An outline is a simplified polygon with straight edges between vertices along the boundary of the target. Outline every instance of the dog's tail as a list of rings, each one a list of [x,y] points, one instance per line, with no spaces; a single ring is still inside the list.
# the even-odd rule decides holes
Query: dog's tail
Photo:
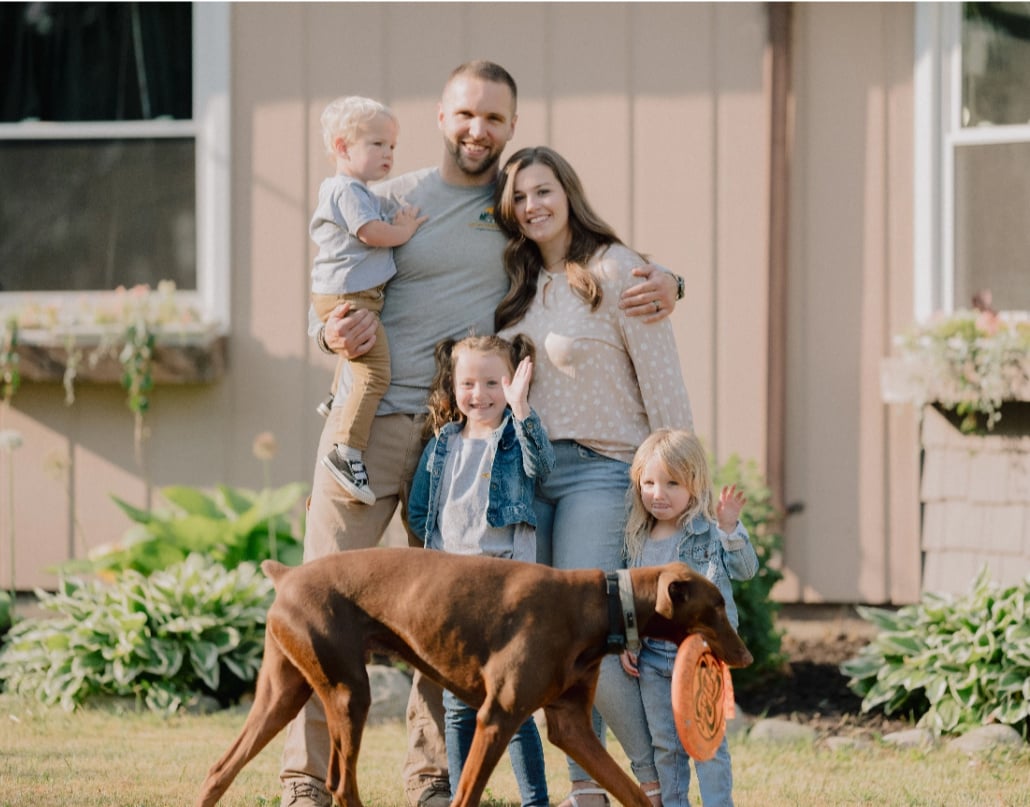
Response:
[[[265,575],[272,580],[273,585],[277,586],[279,581],[283,574],[287,572],[291,568],[284,564],[274,560],[269,559],[262,562],[261,568]]]

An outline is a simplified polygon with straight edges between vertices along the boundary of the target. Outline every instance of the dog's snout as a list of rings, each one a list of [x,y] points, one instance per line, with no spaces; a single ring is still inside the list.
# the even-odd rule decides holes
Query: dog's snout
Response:
[[[754,660],[752,653],[747,648],[742,646],[742,651],[737,658],[731,660],[727,659],[726,662],[728,666],[735,668],[743,668],[752,664]]]

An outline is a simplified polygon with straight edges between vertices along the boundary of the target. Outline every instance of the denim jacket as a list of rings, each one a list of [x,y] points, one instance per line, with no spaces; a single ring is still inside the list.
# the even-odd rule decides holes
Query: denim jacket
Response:
[[[739,521],[735,529],[729,534],[723,533],[716,523],[700,514],[683,527],[677,546],[677,559],[686,563],[717,586],[725,601],[727,616],[734,629],[738,628],[739,617],[733,596],[731,580],[747,580],[753,578],[758,571],[759,561],[746,529]]]
[[[501,527],[523,523],[535,528],[536,520],[533,507],[536,479],[545,480],[555,465],[555,454],[537,412],[531,410],[529,416],[521,423],[508,413],[501,426],[493,432],[495,454],[491,473],[487,521],[491,527]],[[438,435],[431,439],[424,450],[413,480],[408,507],[409,528],[430,548],[441,548],[428,544],[439,514],[440,483],[446,460],[448,438],[462,429],[464,424],[455,422],[445,425]]]

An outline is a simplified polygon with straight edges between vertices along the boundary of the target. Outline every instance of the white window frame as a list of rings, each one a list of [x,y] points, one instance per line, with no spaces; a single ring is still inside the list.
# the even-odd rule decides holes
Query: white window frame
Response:
[[[230,212],[230,8],[228,3],[197,2],[192,5],[193,27],[193,120],[161,120],[65,123],[32,121],[0,124],[0,140],[147,138],[195,138],[197,271],[197,289],[177,292],[183,303],[195,306],[206,321],[222,333],[228,333],[230,308],[229,299],[231,225]],[[24,302],[61,303],[71,299],[104,298],[112,292],[69,291],[48,292],[0,292],[2,303],[14,307]]]
[[[914,148],[914,248],[915,316],[921,321],[936,311],[955,311],[954,276],[955,150],[961,146],[1030,142],[1030,125],[1007,125],[963,127],[961,121],[961,61],[962,3],[916,3],[915,7]]]

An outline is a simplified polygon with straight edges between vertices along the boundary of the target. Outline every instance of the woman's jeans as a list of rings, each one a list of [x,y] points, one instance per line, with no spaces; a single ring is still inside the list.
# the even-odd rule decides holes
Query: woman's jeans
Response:
[[[522,725],[509,742],[508,749],[513,771],[520,791],[522,807],[546,807],[549,803],[546,781],[542,743],[534,720],[531,716]],[[448,690],[443,695],[445,714],[444,722],[451,794],[456,794],[461,774],[470,749],[476,725],[476,710],[464,703]]]
[[[597,568],[609,572],[623,567],[629,469],[628,463],[605,457],[571,440],[553,441],[557,464],[545,482],[538,484],[535,508],[537,519],[537,557],[539,562],[561,569]],[[641,783],[657,780],[652,746],[637,682],[622,670],[616,655],[603,659],[595,700],[594,721],[595,734],[604,742],[606,720],[629,758],[632,771]],[[592,779],[577,763],[569,758],[569,774],[572,781]]]
[[[690,758],[679,741],[671,706],[671,678],[676,649],[672,644],[656,646],[648,641],[641,649],[638,657],[639,685],[654,745],[655,760],[661,787],[663,807],[689,807],[688,793],[690,781]],[[732,770],[727,741],[724,737],[713,759],[706,762],[694,761],[703,807],[732,807]]]

